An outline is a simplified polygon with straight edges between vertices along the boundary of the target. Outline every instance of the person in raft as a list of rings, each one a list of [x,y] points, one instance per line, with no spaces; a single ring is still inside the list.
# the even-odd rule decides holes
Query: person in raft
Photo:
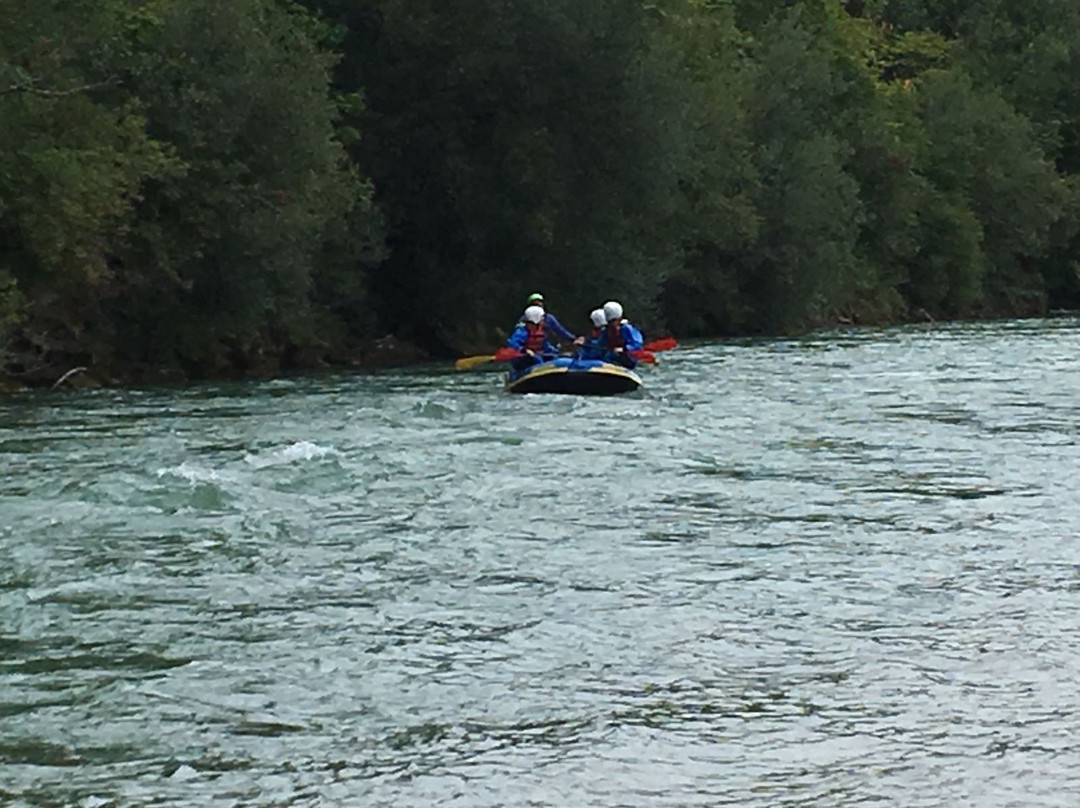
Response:
[[[555,315],[546,311],[543,295],[540,293],[532,293],[527,300],[527,306],[537,306],[544,310],[544,322],[546,330],[561,339],[571,342],[576,345],[580,345],[584,342],[584,338],[577,336],[564,327]],[[524,316],[521,321],[524,322]]]
[[[606,325],[599,341],[604,360],[630,368],[636,367],[637,361],[630,352],[641,349],[644,342],[641,332],[623,317],[623,307],[616,301],[609,301],[603,305],[603,311],[606,318]]]
[[[592,324],[589,335],[585,339],[578,352],[577,358],[588,360],[601,360],[606,350],[599,343],[604,333],[607,321],[606,316],[602,308],[597,308],[590,313],[590,319]]]
[[[558,354],[558,348],[549,340],[544,309],[540,306],[532,305],[526,308],[521,321],[507,339],[506,346],[522,351],[522,355],[511,360],[510,365],[515,370],[521,370],[532,365],[554,357]]]

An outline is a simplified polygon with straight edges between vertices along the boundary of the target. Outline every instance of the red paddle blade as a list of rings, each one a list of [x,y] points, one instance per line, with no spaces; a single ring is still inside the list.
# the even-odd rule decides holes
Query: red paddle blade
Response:
[[[654,354],[644,349],[636,350],[629,351],[630,355],[640,362],[648,364],[655,364],[657,360]]]
[[[501,361],[515,358],[521,355],[521,351],[511,347],[505,346],[496,350],[493,358],[497,361]]]
[[[678,344],[675,338],[670,336],[661,338],[645,343],[642,348],[643,351],[658,352],[669,350],[676,348]]]

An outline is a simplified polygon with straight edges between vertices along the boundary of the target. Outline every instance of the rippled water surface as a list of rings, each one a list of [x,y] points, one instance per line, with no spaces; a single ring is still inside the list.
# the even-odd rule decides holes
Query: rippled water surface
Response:
[[[429,369],[190,388],[33,394],[0,400],[0,803],[21,806],[619,806],[1080,805],[1080,322],[1052,321],[825,334],[808,339],[681,348],[645,370],[646,393],[613,399],[503,395],[498,374]]]

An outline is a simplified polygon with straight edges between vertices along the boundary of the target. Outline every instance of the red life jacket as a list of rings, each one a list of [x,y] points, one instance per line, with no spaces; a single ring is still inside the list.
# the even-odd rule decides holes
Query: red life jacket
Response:
[[[607,342],[607,348],[610,350],[623,347],[623,340],[621,332],[621,320],[608,323],[606,328]]]
[[[545,348],[545,333],[544,324],[542,320],[540,323],[535,323],[527,322],[524,324],[527,332],[527,336],[523,349],[532,351],[535,353],[543,353]]]

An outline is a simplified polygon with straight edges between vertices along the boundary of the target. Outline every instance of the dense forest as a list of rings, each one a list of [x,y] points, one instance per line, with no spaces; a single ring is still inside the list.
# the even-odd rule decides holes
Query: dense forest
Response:
[[[494,347],[517,318],[529,292],[541,290],[564,323],[582,329],[590,307],[615,296],[645,331],[689,337],[787,333],[842,322],[1032,315],[1080,306],[1080,3],[1068,0],[302,0],[0,0],[0,376],[30,384],[49,384],[77,365],[102,382],[214,377],[403,356],[407,345],[434,359]]]

